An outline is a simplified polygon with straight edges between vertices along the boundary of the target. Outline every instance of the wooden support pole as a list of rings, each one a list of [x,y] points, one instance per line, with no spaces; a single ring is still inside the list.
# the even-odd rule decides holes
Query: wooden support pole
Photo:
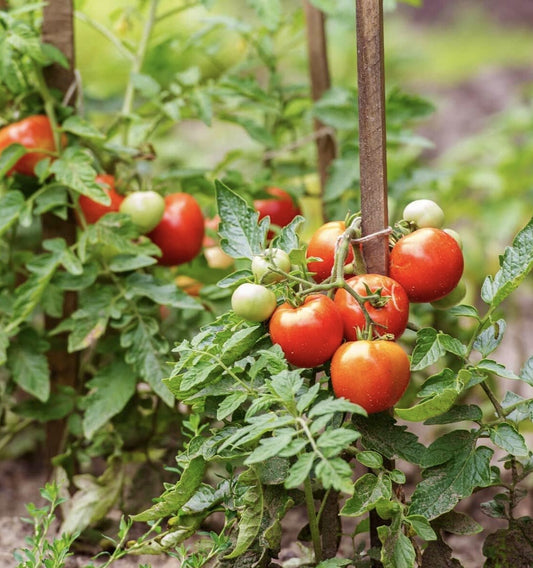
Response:
[[[309,0],[304,0],[304,4],[306,20],[308,54],[311,85],[311,94],[313,101],[318,101],[330,87],[330,75],[327,54],[327,48],[324,13],[311,4]],[[324,125],[318,120],[314,120],[314,133],[322,133],[317,136],[316,140],[319,174],[322,192],[326,183],[328,175],[328,170],[336,155],[335,141],[331,133],[327,132]]]
[[[385,106],[384,71],[383,8],[383,0],[356,0],[359,121],[360,166],[362,231],[364,236],[383,230],[388,226],[387,186]],[[368,273],[388,274],[388,236],[384,235],[364,243],[363,251]]]
[[[49,88],[56,89],[65,94],[74,82],[74,43],[73,20],[73,5],[72,0],[49,0],[43,9],[42,40],[58,48],[66,56],[70,66],[67,70],[61,66],[54,64],[44,70],[45,79]],[[76,386],[79,367],[79,357],[77,353],[67,353],[67,334],[62,334],[53,338],[52,346],[48,354],[48,361],[51,373],[52,387],[52,397],[54,391],[59,385]],[[76,239],[76,226],[73,214],[65,221],[51,214],[46,214],[43,218],[43,238],[64,238],[69,245],[74,243]],[[62,451],[65,439],[66,424],[63,420],[47,422],[46,458],[49,466],[52,458]],[[65,296],[63,308],[63,318],[69,317],[77,308],[77,296],[75,292],[67,292]],[[46,323],[46,329],[53,329],[59,322],[47,316]]]

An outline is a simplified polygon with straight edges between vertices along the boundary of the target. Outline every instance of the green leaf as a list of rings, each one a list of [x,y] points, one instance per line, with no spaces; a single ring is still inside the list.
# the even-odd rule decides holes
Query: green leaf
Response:
[[[426,541],[436,540],[437,536],[435,532],[425,517],[421,515],[411,515],[406,517],[405,516],[405,521],[410,524],[413,529],[417,534],[419,536]]]
[[[170,516],[176,513],[193,497],[200,485],[206,470],[206,461],[199,456],[192,459],[184,470],[175,486],[164,493],[161,497],[160,501],[144,512],[131,516],[134,521],[146,522],[159,519]]]
[[[352,416],[352,421],[357,430],[362,434],[361,442],[366,449],[375,451],[389,459],[399,458],[414,464],[420,464],[424,458],[426,448],[418,440],[417,436],[407,431],[406,426],[397,425],[392,417],[385,413],[376,413],[364,418],[357,416]]]
[[[139,254],[135,255],[127,254],[120,254],[113,257],[108,266],[111,271],[116,272],[128,272],[156,264],[157,260],[150,256]]]
[[[23,390],[31,394],[44,403],[48,400],[50,393],[50,371],[47,359],[44,353],[48,348],[48,343],[42,340],[33,329],[29,328],[20,332],[16,340],[11,343],[7,351],[7,364],[12,373],[13,379]]]
[[[336,399],[338,398],[329,397],[329,398],[321,401],[312,407],[308,414],[310,418],[327,415],[332,415],[338,412],[347,413],[351,413],[366,416],[366,411],[360,406],[342,398]]]
[[[68,118],[62,123],[62,130],[72,133],[83,138],[96,139],[105,139],[105,135],[96,128],[93,124],[79,116],[75,115]]]
[[[528,359],[528,360],[524,365],[520,373],[520,378],[529,385],[533,386],[533,356]]]
[[[136,378],[130,366],[119,360],[99,369],[97,373],[86,385],[90,390],[85,400],[85,412],[83,418],[83,430],[86,437],[90,440],[95,432],[120,412],[135,393],[136,383]]]
[[[302,484],[310,474],[315,457],[315,453],[306,453],[300,455],[295,463],[291,467],[284,484],[287,489],[296,488]]]
[[[391,526],[380,526],[377,528],[379,538],[382,543],[381,556],[381,561],[384,568],[411,568],[415,565],[416,555],[413,545],[409,539],[402,531],[400,522]]]
[[[332,163],[330,170],[330,174],[326,183],[324,191],[324,201],[329,203],[338,199],[347,191],[356,187],[359,180],[359,166],[355,155],[347,158],[336,158]]]
[[[463,421],[482,421],[483,415],[481,408],[476,405],[454,405],[445,413],[435,417],[426,420],[425,424],[430,425],[445,424]]]
[[[247,465],[264,462],[268,459],[280,454],[283,449],[290,444],[297,432],[293,430],[285,430],[269,438],[265,438],[261,439],[259,445],[244,462]]]
[[[357,107],[357,98],[355,92],[344,88],[334,87],[325,92],[319,101],[314,104],[314,116],[327,125],[340,130],[352,130],[358,128]]]
[[[215,183],[217,207],[220,218],[219,232],[221,239],[221,246],[226,253],[235,258],[246,258],[250,259],[264,250],[269,221],[265,219],[258,224],[259,213],[247,205],[246,201],[216,179]]]
[[[10,340],[8,335],[3,328],[0,328],[0,366],[4,365],[7,360],[7,350],[10,344]]]
[[[519,519],[513,519],[507,528],[502,528],[487,536],[483,546],[483,554],[487,559],[484,565],[485,568],[502,568],[513,567],[520,568],[533,565],[533,520],[528,517],[523,517]]]
[[[271,32],[277,30],[280,25],[282,17],[282,11],[281,0],[247,0],[247,3],[255,10],[259,17],[262,24]]]
[[[447,389],[430,398],[426,399],[412,407],[403,409],[395,408],[395,413],[402,419],[415,422],[420,422],[441,414],[450,409],[457,399],[460,391],[453,389]]]
[[[362,451],[357,454],[356,458],[359,462],[367,467],[377,469],[381,468],[383,465],[383,459],[381,455],[376,452],[370,451]]]
[[[448,352],[463,358],[466,354],[466,347],[458,340],[446,334],[439,332],[432,328],[423,328],[417,334],[416,344],[411,357],[411,371],[421,370],[435,363]]]
[[[461,304],[453,307],[448,310],[448,314],[457,317],[468,317],[473,318],[478,320],[480,319],[478,310],[473,306]]]
[[[518,287],[530,271],[533,266],[533,217],[526,226],[518,233],[513,241],[512,246],[506,248],[503,255],[500,259],[500,269],[493,278],[489,276],[484,281],[481,292],[482,299],[493,308],[497,307],[512,291]]]
[[[270,132],[258,122],[248,117],[235,115],[226,114],[221,117],[227,121],[237,124],[243,128],[252,139],[269,148],[275,147],[275,141]]]
[[[259,531],[263,517],[263,493],[261,484],[256,472],[252,469],[248,469],[239,476],[239,484],[250,485],[242,497],[243,507],[238,524],[239,532],[235,548],[227,555],[223,558],[228,559],[237,558],[246,552],[254,541]]]
[[[19,159],[25,155],[28,151],[26,147],[22,145],[17,143],[13,143],[8,146],[4,149],[2,149],[0,156],[0,178],[4,177],[11,168],[16,164]],[[11,193],[11,191],[4,196],[4,198]]]
[[[353,494],[345,503],[340,512],[341,515],[354,517],[359,516],[373,509],[380,498],[390,499],[392,494],[390,482],[386,483],[381,476],[368,473],[363,475],[354,482]]]
[[[453,509],[460,500],[472,494],[476,487],[485,487],[491,484],[490,461],[494,451],[484,446],[476,446],[478,435],[474,432],[470,432],[463,430],[456,430],[438,438],[428,449],[422,464],[428,468],[423,473],[423,479],[417,486],[413,494],[409,511],[409,515],[420,514],[431,520]]]
[[[74,534],[82,531],[89,526],[104,518],[117,501],[123,486],[124,476],[124,466],[118,458],[111,458],[111,462],[102,475],[97,478],[89,474],[77,475],[73,477],[73,483],[79,490],[69,500],[68,511],[60,528],[60,534]]]
[[[490,433],[490,439],[498,446],[510,454],[517,457],[526,457],[530,454],[524,437],[511,425],[507,423],[500,423],[491,428]]]
[[[496,322],[494,322],[486,329],[481,332],[476,338],[473,346],[477,351],[481,353],[482,357],[486,357],[496,349],[500,344],[503,338],[506,327],[506,322],[502,318]]]
[[[501,364],[489,359],[484,359],[479,361],[475,367],[476,370],[486,373],[494,374],[502,377],[510,379],[519,380],[520,378],[511,371]]]
[[[223,420],[229,416],[247,400],[248,396],[246,392],[235,392],[224,399],[219,405],[217,411],[217,420]]]
[[[315,473],[317,477],[322,483],[325,489],[332,488],[350,495],[354,492],[352,476],[353,472],[349,464],[340,457],[335,457],[325,460],[319,461],[315,467]]]
[[[25,205],[24,196],[20,191],[9,191],[0,198],[0,235],[4,234],[17,220]]]
[[[432,522],[433,526],[439,530],[443,530],[452,534],[461,535],[469,535],[478,534],[483,531],[483,526],[478,523],[468,515],[464,513],[453,510],[440,516]]]
[[[289,254],[300,247],[299,237],[297,232],[304,220],[303,216],[297,215],[289,224],[281,228],[280,232],[272,240],[271,246],[274,248],[278,248],[288,253]]]
[[[193,298],[181,290],[173,283],[166,284],[156,279],[153,275],[136,272],[128,276],[125,281],[126,287],[125,298],[132,299],[136,297],[147,297],[157,304],[171,306],[177,308],[199,310],[203,309],[202,305]]]
[[[359,432],[345,428],[337,428],[324,431],[316,441],[317,446],[325,457],[328,458],[332,457],[340,453],[351,445],[356,440],[360,437]]]
[[[92,160],[88,152],[74,146],[66,148],[61,157],[53,162],[50,167],[50,172],[54,174],[58,182],[74,190],[79,193],[87,196],[93,200],[104,205],[110,205],[110,198],[108,194],[96,180],[97,172],[92,164]]]

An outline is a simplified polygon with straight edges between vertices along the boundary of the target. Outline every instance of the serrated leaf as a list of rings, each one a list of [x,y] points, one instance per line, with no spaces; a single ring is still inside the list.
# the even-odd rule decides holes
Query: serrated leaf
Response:
[[[407,536],[402,532],[400,523],[390,526],[380,526],[377,528],[379,538],[382,543],[381,558],[380,558],[384,568],[411,568],[415,565],[416,555],[413,545]]]
[[[322,483],[325,489],[331,488],[345,493],[352,496],[354,490],[352,476],[353,472],[349,464],[340,457],[335,457],[327,460],[322,460],[317,463],[315,467],[315,473],[317,477]]]
[[[87,384],[90,391],[85,399],[85,410],[83,418],[83,430],[86,437],[90,440],[95,432],[120,412],[135,393],[136,383],[135,375],[130,367],[121,361],[115,361],[106,367],[99,369],[97,373]]]
[[[108,194],[96,180],[97,172],[92,164],[92,160],[89,154],[80,148],[72,147],[68,147],[63,153],[61,157],[55,160],[50,167],[50,172],[54,174],[58,182],[74,190],[79,193],[87,196],[94,201],[106,205],[110,205],[110,198]]]
[[[432,522],[433,526],[439,530],[443,530],[452,534],[463,535],[470,535],[477,534],[483,531],[483,526],[476,522],[476,521],[466,514],[458,511],[453,510],[440,516]]]
[[[262,125],[257,121],[248,117],[231,114],[233,115],[226,114],[222,116],[224,120],[237,124],[245,130],[252,140],[254,140],[267,147],[271,148],[275,146],[275,141],[270,132]]]
[[[49,345],[41,339],[33,329],[26,329],[19,333],[17,340],[11,343],[7,351],[7,363],[8,367],[11,371],[13,379],[23,390],[31,394],[43,402],[47,401],[50,395],[50,371],[45,353],[44,352]]]
[[[390,499],[392,492],[390,482],[386,484],[382,478],[370,473],[363,475],[354,482],[353,494],[345,503],[340,512],[342,516],[359,516],[373,509],[377,501],[382,498]]]
[[[410,525],[417,534],[419,536],[426,541],[436,540],[437,536],[435,532],[425,517],[421,515],[410,515],[405,517],[405,521]]]
[[[533,356],[528,359],[528,361],[524,365],[520,373],[520,378],[529,385],[533,386]]]
[[[417,332],[416,344],[411,357],[411,371],[421,370],[431,365],[440,359],[445,354],[445,350],[440,344],[438,340],[438,332],[432,328],[424,328]]]
[[[284,484],[287,489],[295,488],[301,485],[309,475],[311,471],[315,457],[315,453],[306,453],[300,455],[295,463],[291,467]]]
[[[474,307],[469,305],[461,304],[453,307],[448,310],[448,314],[457,317],[468,317],[473,318],[478,320],[480,319],[478,310]]]
[[[189,462],[181,475],[179,480],[172,489],[166,492],[161,496],[161,500],[150,508],[143,512],[132,516],[132,520],[143,522],[154,520],[158,520],[176,513],[192,498],[202,481],[207,465],[203,457],[198,456],[194,458]]]
[[[479,361],[475,367],[475,369],[488,373],[495,374],[502,377],[510,379],[519,380],[520,378],[510,370],[503,365],[495,361],[488,359],[484,359]]]
[[[4,177],[9,171],[17,162],[20,158],[24,156],[28,151],[26,147],[18,143],[14,143],[1,150],[0,159],[0,178]],[[11,192],[8,192],[4,197],[8,196]]]
[[[4,234],[17,220],[25,205],[24,195],[18,191],[9,191],[0,198],[0,235]]]
[[[467,420],[476,421],[476,422],[481,420],[483,416],[481,408],[475,405],[454,405],[446,412],[438,416],[426,420],[425,424],[430,425],[454,423]]]
[[[292,431],[284,431],[279,434],[269,438],[265,438],[261,439],[258,447],[252,452],[248,458],[244,461],[245,465],[249,465],[262,462],[279,454],[283,448],[290,444],[296,434],[296,431]]]
[[[308,414],[310,418],[327,415],[334,414],[338,412],[358,414],[365,416],[367,412],[361,407],[345,399],[339,398],[339,399],[330,397],[330,398],[321,401],[312,407]]]
[[[84,138],[97,139],[105,139],[105,135],[101,132],[91,123],[79,116],[75,115],[68,118],[62,123],[62,130],[69,132]]]
[[[481,353],[482,357],[486,357],[496,349],[500,344],[503,338],[506,327],[506,322],[502,318],[496,322],[494,322],[486,329],[481,332],[476,338],[473,346],[477,351]]]
[[[359,462],[367,467],[377,469],[383,466],[383,458],[379,453],[371,451],[362,451],[357,454],[356,458]]]
[[[395,408],[395,413],[404,420],[417,422],[426,420],[435,416],[442,414],[451,408],[457,399],[460,391],[453,389],[446,389],[430,398],[426,399],[412,407],[408,408]]]
[[[239,521],[239,532],[235,548],[223,558],[228,559],[237,558],[247,551],[255,539],[259,531],[263,517],[263,493],[261,483],[253,469],[248,469],[239,476],[239,482],[249,486],[242,498],[243,504],[243,509]]]
[[[156,264],[157,260],[150,256],[139,254],[135,255],[127,254],[121,254],[114,256],[108,266],[111,271],[116,272],[128,272]]]
[[[279,234],[274,237],[271,244],[273,248],[278,248],[288,253],[289,254],[300,247],[299,237],[297,232],[303,223],[305,218],[297,214],[289,224],[281,228]]]
[[[457,430],[438,438],[427,450],[423,465],[429,468],[423,472],[423,480],[418,484],[412,497],[409,514],[420,514],[431,520],[453,509],[460,500],[470,495],[476,487],[485,487],[491,484],[490,461],[494,451],[484,446],[476,447],[477,437],[476,433],[461,430]]]
[[[217,409],[217,420],[223,420],[229,416],[247,400],[248,396],[246,392],[235,392],[224,399],[219,405]]]
[[[489,276],[485,280],[482,287],[481,294],[482,299],[493,308],[497,307],[512,291],[518,287],[530,271],[533,266],[533,217],[524,228],[518,233],[513,241],[512,246],[506,248],[503,256],[500,261],[501,268],[493,278]]]
[[[252,208],[239,196],[222,183],[216,179],[215,184],[218,213],[221,219],[219,227],[219,234],[221,238],[221,246],[226,253],[235,258],[246,258],[250,259],[264,250],[268,228],[268,219],[264,219],[258,224],[259,213]]]
[[[326,458],[332,457],[340,453],[347,448],[356,440],[360,437],[359,432],[345,428],[336,428],[324,431],[316,441],[317,446]]]
[[[529,451],[525,439],[514,427],[507,423],[500,423],[491,428],[490,433],[490,439],[498,446],[510,454],[517,457],[528,457]]]
[[[426,448],[418,440],[417,436],[407,431],[406,426],[397,425],[394,418],[384,413],[372,414],[365,418],[354,416],[352,421],[357,430],[362,434],[362,443],[366,450],[374,450],[389,459],[399,458],[415,464],[421,464],[425,454]]]
[[[125,281],[126,285],[126,298],[131,299],[135,297],[146,297],[158,304],[170,306],[177,308],[199,310],[203,309],[202,305],[193,298],[181,290],[175,284],[167,284],[160,281],[150,274],[144,274],[136,272],[128,276]]]

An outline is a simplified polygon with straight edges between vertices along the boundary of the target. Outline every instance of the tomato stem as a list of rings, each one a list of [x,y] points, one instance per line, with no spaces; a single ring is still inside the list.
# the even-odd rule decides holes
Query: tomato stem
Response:
[[[322,550],[321,541],[318,522],[316,514],[314,499],[310,478],[306,477],[304,484],[304,492],[305,500],[308,516],[309,526],[311,534],[315,556],[315,563],[319,563],[322,558]]]

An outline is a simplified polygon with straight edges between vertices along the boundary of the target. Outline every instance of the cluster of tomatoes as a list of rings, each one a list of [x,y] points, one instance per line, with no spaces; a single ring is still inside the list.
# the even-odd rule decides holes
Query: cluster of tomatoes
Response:
[[[287,253],[274,247],[253,258],[251,267],[254,279],[237,287],[232,296],[232,307],[237,314],[251,321],[267,321],[272,342],[280,346],[288,362],[299,367],[317,367],[329,363],[333,392],[361,406],[369,413],[380,412],[395,405],[406,390],[410,377],[410,365],[408,356],[395,340],[403,334],[408,324],[410,303],[425,302],[446,305],[460,301],[465,294],[461,281],[464,263],[461,247],[454,232],[441,229],[444,218],[441,208],[431,200],[416,200],[406,207],[397,231],[391,237],[389,276],[365,273],[341,279],[334,273],[341,239],[347,239],[350,246],[341,261],[349,273],[359,244],[347,231],[344,222],[336,221],[324,224],[312,236],[306,249],[307,269],[313,281],[309,283],[300,276],[296,276]],[[285,294],[285,301],[279,305],[276,292]],[[282,282],[288,286],[278,286]]]
[[[116,191],[114,176],[102,173],[95,178],[110,198],[108,206],[97,202],[84,195],[79,196],[79,207],[86,223],[94,223],[108,212],[121,212],[129,215],[142,233],[146,234],[161,249],[162,255],[157,262],[166,266],[175,266],[192,260],[201,250],[204,238],[204,217],[199,205],[193,196],[181,192],[169,194],[164,197],[152,190],[132,192],[124,196]],[[34,176],[37,163],[47,157],[53,158],[57,151],[52,126],[48,117],[44,115],[34,115],[0,129],[0,151],[15,143],[24,146],[28,151],[13,166],[7,174],[19,173],[28,176]],[[61,144],[66,145],[66,137],[62,136]]]

